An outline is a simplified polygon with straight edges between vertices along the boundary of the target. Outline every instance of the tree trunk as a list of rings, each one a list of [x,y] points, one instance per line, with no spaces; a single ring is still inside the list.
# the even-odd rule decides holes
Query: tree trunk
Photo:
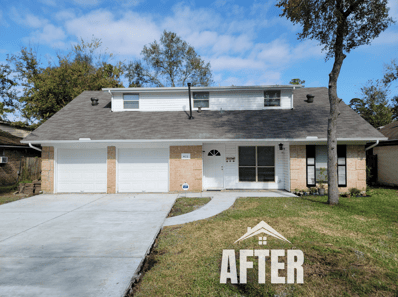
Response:
[[[328,157],[327,169],[328,173],[328,203],[334,205],[339,203],[339,198],[337,168],[337,119],[339,114],[339,110],[338,106],[339,102],[339,98],[337,96],[337,82],[341,67],[346,56],[343,52],[341,47],[338,51],[336,48],[335,61],[331,72],[329,75],[329,89],[328,89],[330,108],[330,112],[328,120],[328,131],[327,135]]]
[[[336,40],[334,46],[334,58],[335,58],[332,70],[329,76],[329,86],[328,91],[329,95],[330,111],[328,122],[327,142],[328,150],[328,160],[327,164],[328,168],[328,204],[335,205],[339,203],[338,179],[337,172],[337,120],[339,113],[339,107],[338,109],[339,99],[337,96],[337,82],[343,62],[346,56],[343,52],[343,44],[345,35],[346,21],[347,15],[346,17],[342,11],[342,1],[337,0],[335,9],[337,14],[341,18],[336,31]]]

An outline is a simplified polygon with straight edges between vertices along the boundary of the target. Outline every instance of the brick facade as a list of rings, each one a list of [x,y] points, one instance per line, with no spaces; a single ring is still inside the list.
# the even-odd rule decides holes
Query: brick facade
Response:
[[[41,190],[45,193],[54,193],[54,147],[43,146],[42,149],[42,162],[41,166],[42,170],[41,175]]]
[[[292,192],[296,189],[306,189],[306,145],[291,145],[290,148],[290,180],[291,178],[290,186]]]
[[[182,191],[182,184],[186,182],[189,184],[189,191],[202,191],[202,169],[203,165],[202,160],[202,145],[196,146],[170,146],[170,166],[169,164],[170,172],[170,191]],[[191,159],[185,160],[181,159],[181,153],[190,153]]]
[[[366,190],[366,161],[365,146],[361,145],[347,145],[347,187],[339,187],[339,192],[347,192],[351,188],[356,188],[360,190]],[[291,191],[297,189],[307,189],[306,180],[306,145],[292,145],[290,148],[290,163],[291,185]]]
[[[116,147],[114,146],[108,146],[107,149],[107,192],[108,194],[112,194],[116,193]]]

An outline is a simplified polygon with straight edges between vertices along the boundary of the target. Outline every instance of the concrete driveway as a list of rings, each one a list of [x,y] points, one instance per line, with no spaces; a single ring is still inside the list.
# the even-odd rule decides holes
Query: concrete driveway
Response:
[[[67,194],[63,195],[41,195],[0,206],[0,296],[97,296],[122,296],[127,288],[137,268],[150,248],[177,196],[172,194],[117,194],[113,195],[97,194]]]

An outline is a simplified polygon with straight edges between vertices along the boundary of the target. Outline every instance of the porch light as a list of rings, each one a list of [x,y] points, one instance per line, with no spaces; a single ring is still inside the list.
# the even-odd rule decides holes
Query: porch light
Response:
[[[284,150],[283,145],[283,143],[280,143],[279,146],[279,150]]]

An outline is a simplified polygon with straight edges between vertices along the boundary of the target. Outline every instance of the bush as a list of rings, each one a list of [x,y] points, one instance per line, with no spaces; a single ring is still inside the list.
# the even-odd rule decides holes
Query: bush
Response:
[[[359,189],[355,188],[351,188],[350,187],[349,192],[351,195],[352,196],[359,196],[361,192]]]

